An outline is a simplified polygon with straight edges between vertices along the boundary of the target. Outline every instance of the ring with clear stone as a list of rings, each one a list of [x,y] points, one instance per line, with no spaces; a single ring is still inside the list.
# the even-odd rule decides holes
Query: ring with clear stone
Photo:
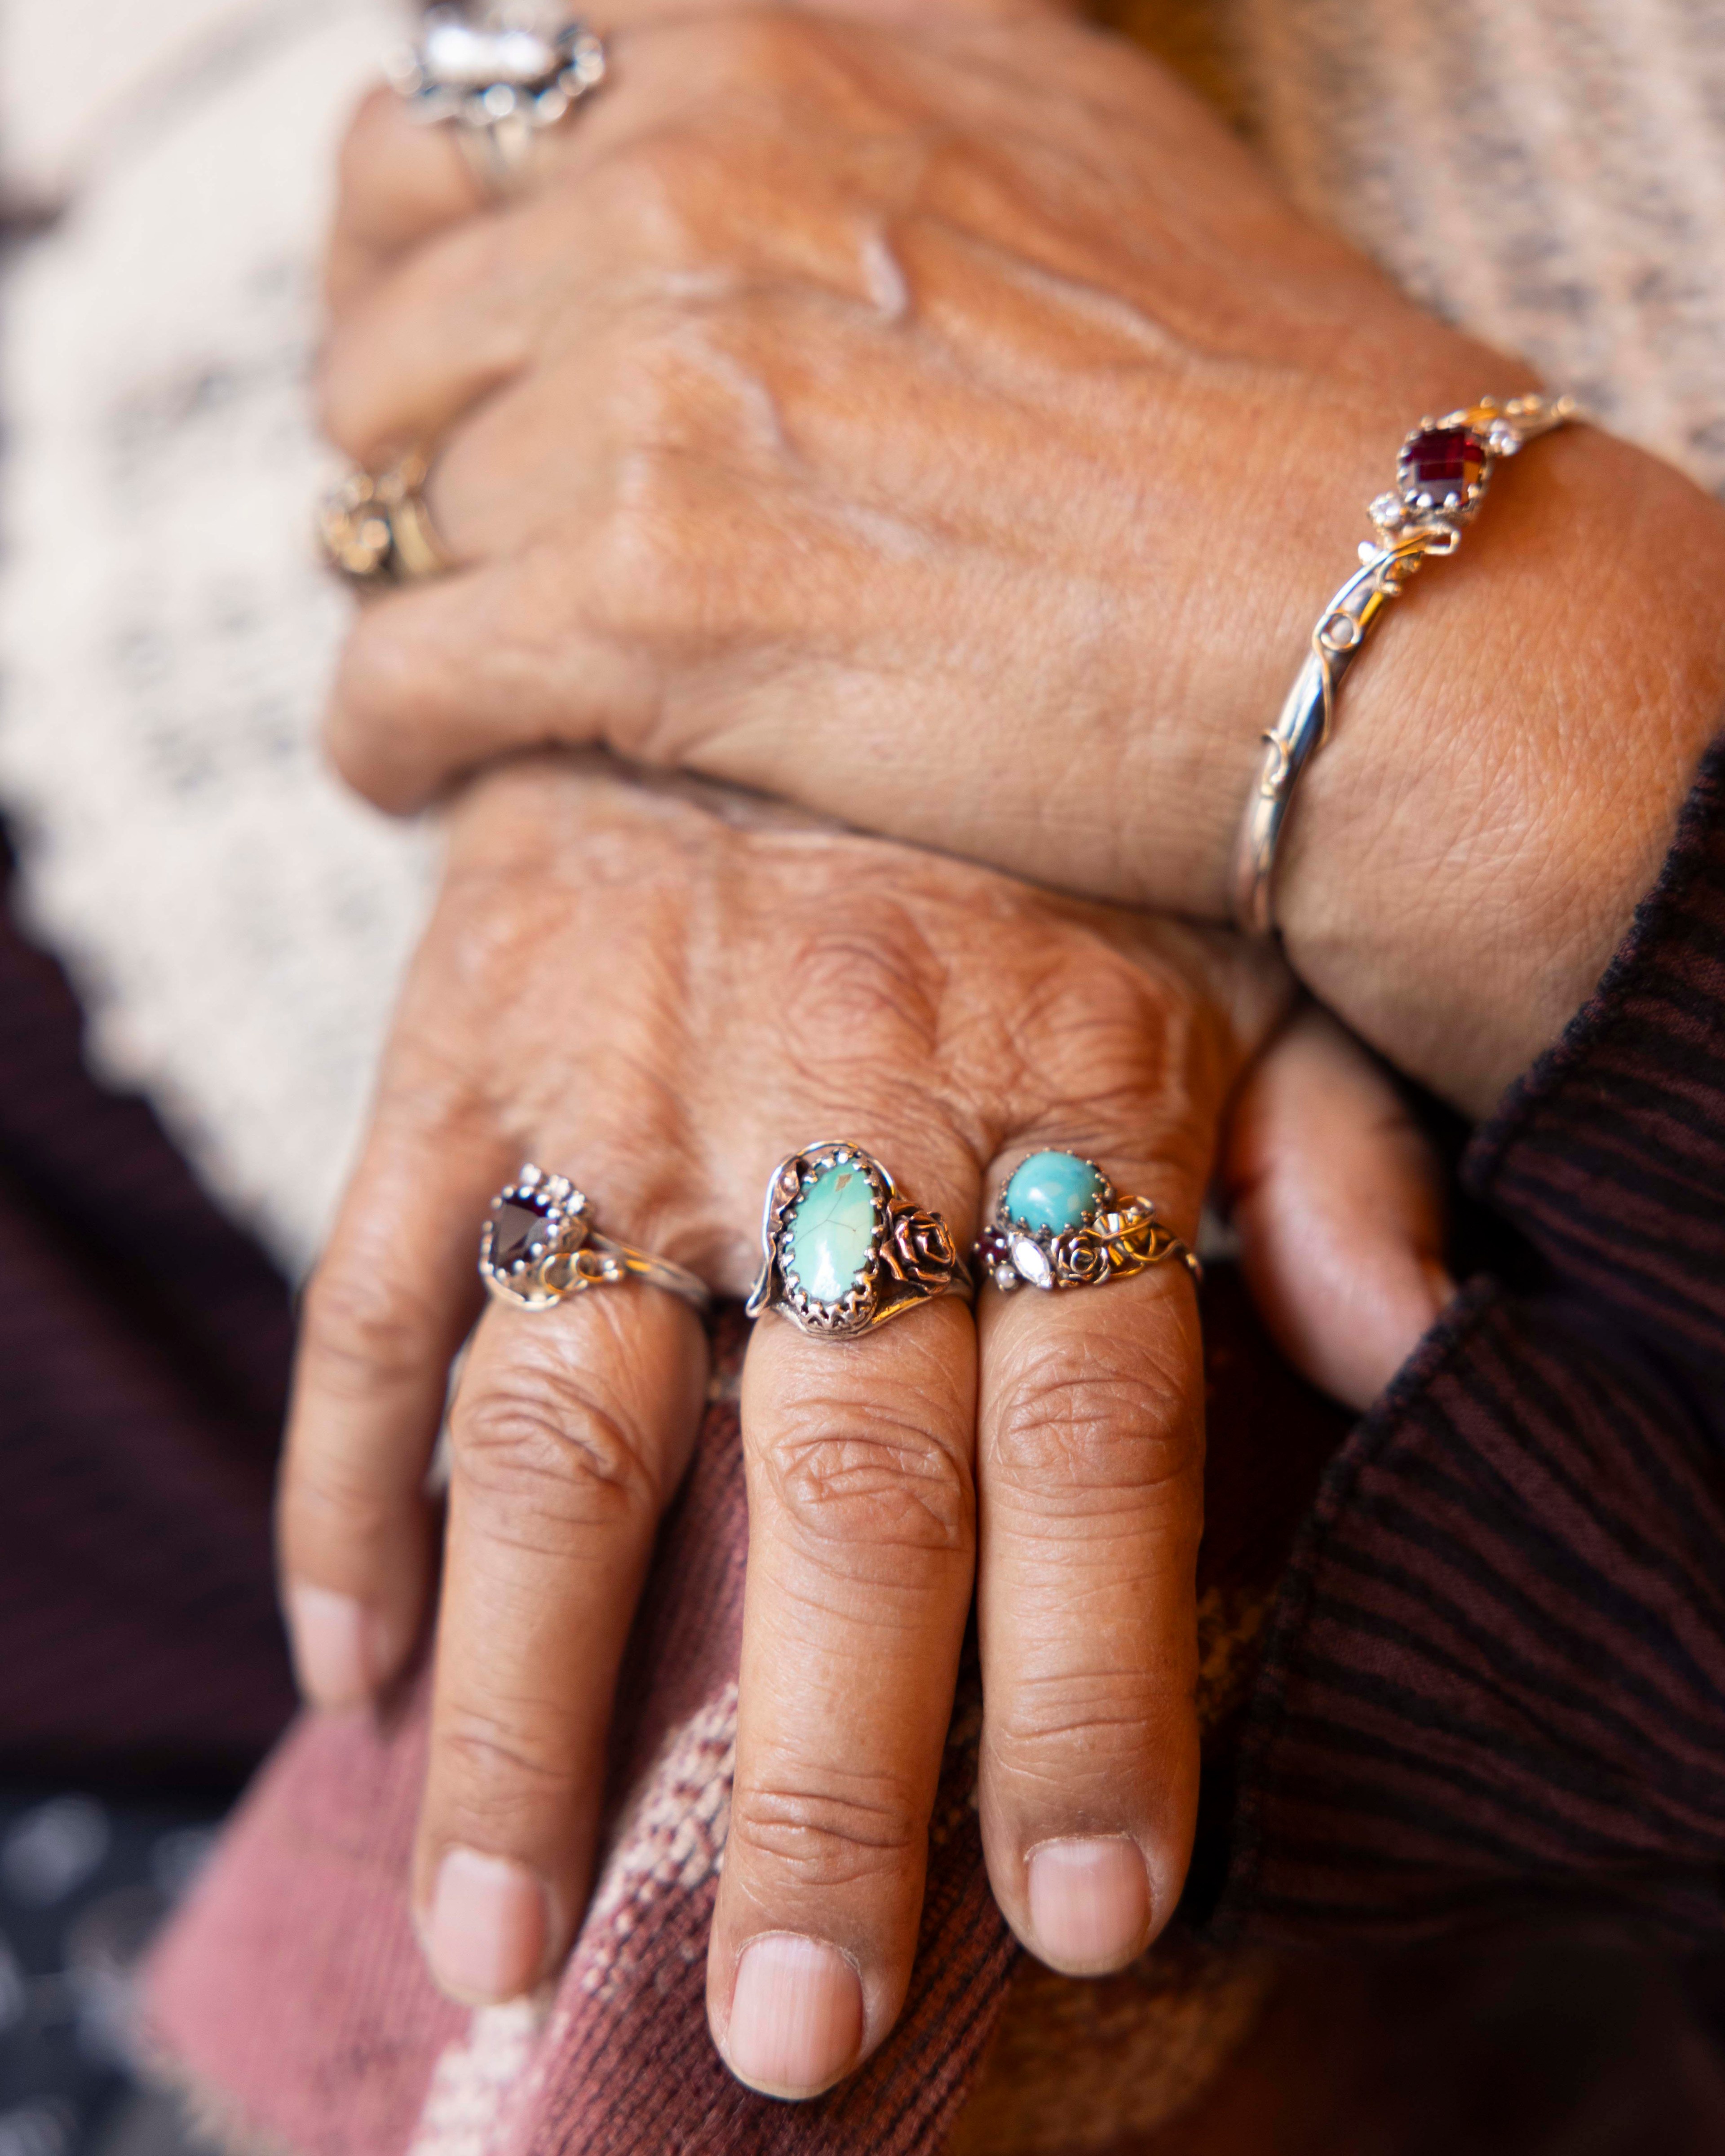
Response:
[[[974,1254],[983,1276],[1004,1292],[1028,1285],[1046,1291],[1101,1285],[1178,1259],[1198,1284],[1204,1278],[1201,1261],[1183,1240],[1160,1223],[1153,1200],[1120,1194],[1096,1163],[1067,1152],[1045,1152],[1030,1155],[1019,1163],[997,1200],[994,1218],[978,1239]]]
[[[501,198],[518,192],[528,179],[536,137],[593,92],[605,79],[608,61],[603,41],[583,23],[536,0],[472,0],[472,5],[436,5],[425,12],[417,37],[390,67],[391,81],[413,117],[429,124],[450,123],[478,180],[488,193]]]
[[[855,1338],[942,1294],[973,1295],[970,1270],[944,1218],[902,1196],[888,1170],[860,1146],[837,1141],[811,1145],[781,1161],[769,1182],[763,1214],[762,1267],[745,1308],[751,1317],[776,1310],[811,1336],[830,1339]]]
[[[543,1311],[593,1287],[621,1285],[634,1280],[665,1289],[704,1312],[711,1299],[705,1285],[692,1271],[603,1235],[594,1224],[590,1199],[564,1175],[548,1175],[530,1163],[495,1198],[481,1233],[479,1270],[489,1292],[499,1301],[529,1310]]]

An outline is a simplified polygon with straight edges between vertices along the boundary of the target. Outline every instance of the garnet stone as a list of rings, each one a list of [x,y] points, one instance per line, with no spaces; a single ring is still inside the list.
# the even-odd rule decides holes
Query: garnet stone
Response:
[[[495,1207],[491,1257],[493,1265],[505,1271],[517,1263],[542,1255],[550,1240],[548,1221],[549,1201],[520,1194],[498,1200]]]
[[[1470,428],[1456,426],[1426,429],[1416,434],[1406,444],[1400,455],[1399,475],[1404,495],[1417,505],[1421,496],[1430,496],[1431,506],[1441,507],[1466,504],[1472,490],[1481,482],[1491,457],[1486,442]]]

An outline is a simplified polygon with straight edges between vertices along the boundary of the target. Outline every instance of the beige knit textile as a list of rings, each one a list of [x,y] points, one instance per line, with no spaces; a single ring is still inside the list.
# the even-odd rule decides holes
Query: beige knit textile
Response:
[[[1725,490],[1725,5],[1719,0],[1123,0],[1112,18],[1163,54],[1240,121],[1306,209],[1346,232],[1414,295],[1486,341],[1531,360],[1553,386],[1574,390],[1605,424],[1683,467],[1712,491]]]

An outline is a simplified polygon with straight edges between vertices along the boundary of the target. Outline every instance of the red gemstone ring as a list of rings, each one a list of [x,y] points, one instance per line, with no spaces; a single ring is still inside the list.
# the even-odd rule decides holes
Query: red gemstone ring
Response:
[[[667,1260],[652,1255],[600,1233],[593,1222],[590,1200],[566,1176],[545,1174],[531,1163],[493,1200],[481,1235],[479,1269],[488,1291],[499,1301],[535,1312],[549,1308],[593,1286],[619,1285],[633,1279],[665,1289],[704,1312],[711,1299],[706,1286],[696,1275]]]

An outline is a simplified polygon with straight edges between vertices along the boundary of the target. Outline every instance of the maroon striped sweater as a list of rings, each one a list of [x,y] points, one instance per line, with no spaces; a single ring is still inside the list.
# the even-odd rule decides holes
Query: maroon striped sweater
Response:
[[[1258,1687],[1227,1910],[1235,1920],[1284,1938],[1430,1928],[1511,1898],[1584,1896],[1651,1914],[1678,1934],[1718,1940],[1725,1921],[1725,743],[1704,766],[1666,870],[1595,996],[1474,1141],[1465,1167],[1471,1189],[1530,1240],[1538,1270],[1524,1292],[1476,1281],[1334,1460],[1284,1586]]]

